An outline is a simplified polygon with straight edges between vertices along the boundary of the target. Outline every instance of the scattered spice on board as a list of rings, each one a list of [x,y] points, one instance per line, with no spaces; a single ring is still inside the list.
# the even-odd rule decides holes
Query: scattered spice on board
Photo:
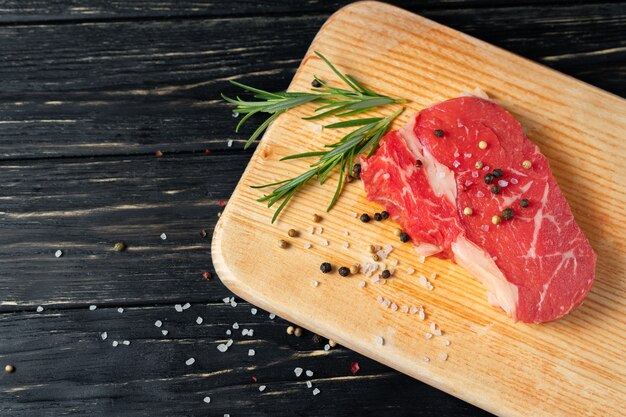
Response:
[[[211,277],[212,277],[210,272],[208,271],[204,271],[202,274],[204,279],[208,281],[210,281]]]
[[[164,154],[161,150],[157,150],[155,153],[155,156],[158,158],[160,158],[164,156]]]

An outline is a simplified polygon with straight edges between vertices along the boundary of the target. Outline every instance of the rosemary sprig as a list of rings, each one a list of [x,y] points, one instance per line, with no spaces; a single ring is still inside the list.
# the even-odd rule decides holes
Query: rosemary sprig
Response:
[[[367,152],[368,157],[376,151],[379,141],[388,129],[391,123],[405,108],[401,108],[386,118],[373,118],[355,119],[324,126],[331,129],[360,126],[336,142],[325,146],[328,150],[301,153],[285,157],[280,160],[289,160],[310,157],[320,157],[317,161],[311,165],[309,170],[295,177],[274,183],[251,187],[259,189],[274,186],[279,186],[269,194],[256,201],[267,202],[269,208],[281,201],[272,218],[273,223],[292,197],[306,184],[316,176],[322,186],[335,167],[339,167],[339,177],[336,189],[327,210],[333,207],[342,191],[346,169],[352,167],[354,158]]]
[[[236,106],[232,113],[244,115],[238,123],[236,129],[236,133],[252,115],[259,113],[266,113],[270,115],[252,134],[246,142],[244,149],[257,139],[266,128],[281,114],[287,110],[311,102],[321,104],[315,111],[314,115],[303,119],[309,120],[318,119],[332,115],[343,117],[355,115],[377,107],[389,104],[406,102],[404,100],[379,94],[364,86],[351,76],[340,72],[319,52],[315,52],[343,82],[347,85],[349,89],[334,87],[317,77],[315,79],[319,87],[310,89],[313,92],[270,92],[252,87],[232,80],[229,82],[252,94],[257,100],[247,101],[238,97],[234,99],[222,94],[223,99]]]

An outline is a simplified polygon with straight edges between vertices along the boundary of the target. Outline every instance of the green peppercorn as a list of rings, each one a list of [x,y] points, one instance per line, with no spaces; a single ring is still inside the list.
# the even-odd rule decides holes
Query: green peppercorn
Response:
[[[492,184],[494,180],[494,175],[489,173],[484,175],[484,182],[487,184]]]
[[[386,279],[390,277],[391,275],[390,271],[386,269],[382,271],[381,276],[382,278]]]
[[[502,217],[506,220],[511,220],[514,216],[514,212],[511,208],[507,208],[502,211]]]
[[[350,269],[344,266],[343,266],[338,269],[339,276],[340,275],[343,277],[347,277],[350,273]]]
[[[525,198],[520,201],[520,206],[523,208],[527,208],[529,205],[529,200]]]
[[[366,213],[364,213],[360,216],[360,220],[365,223],[367,223],[371,220],[370,216]]]
[[[312,87],[317,88],[323,87],[322,86],[322,85],[318,79],[316,77],[311,83]]]
[[[444,136],[444,131],[440,129],[435,129],[437,130],[433,130],[435,131],[433,132],[436,137],[440,138]]]
[[[495,185],[491,187],[491,192],[494,194],[499,194],[501,190],[500,186],[496,185]]]
[[[386,219],[389,218],[389,213],[386,211],[382,211],[381,214],[382,219]]]
[[[117,242],[116,244],[115,242],[114,248],[113,246],[114,251],[123,251],[127,248],[126,247],[125,243],[121,242]]]
[[[409,241],[409,235],[407,233],[403,232],[402,232],[399,237],[401,242],[405,243]]]
[[[499,178],[503,176],[503,171],[501,169],[497,168],[498,169],[494,169],[492,173],[495,178]]]
[[[381,213],[375,213],[374,216],[374,220],[379,221],[383,220],[382,219],[382,217]]]
[[[325,262],[321,264],[320,269],[322,273],[327,273],[331,271],[332,269],[331,263]]]

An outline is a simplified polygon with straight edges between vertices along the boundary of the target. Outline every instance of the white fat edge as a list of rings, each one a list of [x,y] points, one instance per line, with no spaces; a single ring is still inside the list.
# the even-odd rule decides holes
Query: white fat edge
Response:
[[[413,116],[408,123],[399,129],[399,133],[415,157],[421,160],[423,165],[421,167],[424,171],[429,184],[435,195],[439,197],[445,196],[454,207],[456,207],[456,186],[454,174],[451,170],[444,165],[438,162],[429,151],[422,146],[414,132],[416,116]]]
[[[512,320],[517,320],[518,292],[518,288],[514,285],[508,282],[491,257],[484,250],[468,240],[466,237],[461,235],[457,239],[451,246],[455,262],[469,272],[487,288],[488,292],[488,302],[503,309]]]

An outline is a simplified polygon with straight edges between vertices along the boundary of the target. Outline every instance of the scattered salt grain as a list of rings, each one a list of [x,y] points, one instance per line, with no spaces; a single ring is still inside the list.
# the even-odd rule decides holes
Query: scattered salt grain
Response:
[[[160,328],[162,325],[162,321],[160,320],[156,320],[154,324],[156,327]]]
[[[483,171],[489,171],[490,169],[490,168],[488,165],[483,167]]]
[[[429,327],[431,331],[435,331],[437,327],[436,323],[432,322],[434,323],[431,323]]]
[[[442,361],[446,361],[448,357],[449,356],[445,353],[442,353],[439,357],[440,360]]]
[[[310,234],[314,234],[315,230],[313,226],[308,227],[307,229]]]
[[[191,307],[190,303],[185,303],[182,307],[183,310],[185,310]]]
[[[203,323],[203,318],[199,316],[196,319],[196,323],[199,325]]]
[[[118,313],[123,313],[124,312],[124,308],[121,308],[121,307],[117,309]]]
[[[307,375],[305,376],[312,377],[314,375],[313,371],[309,370],[306,370],[305,374]]]
[[[507,187],[509,183],[507,182],[509,181],[503,180],[499,180],[498,183],[499,186],[502,187]]]
[[[471,175],[472,175],[473,178],[477,178],[479,177],[479,173],[477,171],[473,171]]]
[[[226,335],[231,335],[232,333],[233,332],[229,329],[226,330]]]
[[[317,388],[315,388],[312,392],[314,396],[318,395],[321,391]]]
[[[383,337],[379,336],[376,337],[376,342],[377,344],[382,346],[383,344],[384,346],[384,341]]]
[[[161,331],[163,335],[164,336],[165,336],[170,332],[167,330],[161,330]]]
[[[329,241],[327,240],[323,240],[319,243],[323,246],[329,246]]]
[[[419,312],[419,313],[418,317],[420,321],[424,321],[426,316],[425,317],[425,312],[422,307]]]
[[[167,235],[164,233],[163,232],[160,236],[160,237],[162,240],[166,240],[167,239]]]
[[[349,248],[350,246],[349,242],[344,242],[343,246],[346,248]]]
[[[459,150],[456,150],[453,155],[455,158],[459,157],[460,155],[461,154],[457,151]]]
[[[377,300],[380,304],[381,303],[384,301],[383,297],[379,295],[378,297],[377,295]]]
[[[420,256],[419,258],[418,256],[418,261],[423,264],[425,263],[425,256]]]
[[[430,276],[430,278],[434,280],[435,279],[437,278],[437,274],[436,273],[432,273]]]
[[[248,352],[248,356],[254,356],[255,354],[255,350],[253,349],[249,349]]]
[[[269,319],[271,319],[271,320],[275,319],[276,315],[274,313],[270,313],[269,315]]]
[[[472,156],[472,154],[470,153],[464,153],[464,157],[467,158],[471,158]]]
[[[243,335],[241,336],[245,336],[248,335],[249,330],[247,329],[243,329],[241,334]]]
[[[223,353],[227,351],[228,349],[228,347],[224,344],[219,344],[217,347],[218,351],[222,352]]]
[[[230,304],[233,308],[237,306],[239,304],[235,301],[233,301],[235,300],[231,298]]]
[[[518,180],[515,178],[511,178],[510,183],[514,185],[518,184]]]
[[[442,334],[442,330],[440,329],[436,329],[434,332],[435,335],[437,336],[441,336]]]
[[[232,328],[236,330],[239,329],[239,325],[238,322],[234,322],[236,323],[233,323]]]
[[[387,308],[391,305],[391,301],[390,300],[386,300],[383,302],[383,306],[386,308]]]
[[[203,402],[209,404],[211,402],[211,398],[208,396],[207,396],[203,398]]]
[[[306,384],[307,388],[312,388],[312,384],[311,381],[306,381]]]
[[[424,362],[430,362],[430,358],[427,356],[426,355],[423,359]]]
[[[358,216],[359,215],[355,212],[353,212],[352,215],[352,217],[357,218]]]
[[[391,265],[396,266],[398,265],[398,260],[396,259],[392,260],[390,262]]]
[[[350,232],[347,230],[345,231],[344,232],[345,237],[346,236],[350,236]]]
[[[393,311],[397,311],[398,309],[398,305],[397,307],[396,303],[392,303],[391,306],[391,310]]]
[[[411,306],[409,310],[409,313],[412,314],[416,314],[418,312],[418,308],[415,306]]]
[[[233,143],[233,142],[232,138],[231,140],[228,140],[227,145],[228,147],[232,147]]]
[[[108,336],[107,332],[103,332],[102,334],[101,332],[101,336],[100,334],[102,340],[106,340]]]
[[[446,339],[446,340],[443,341],[443,342],[445,346],[449,346],[450,345],[450,341]]]
[[[231,339],[229,339],[226,344],[227,347],[229,347],[233,344],[233,340]]]
[[[119,342],[117,341],[113,341],[112,344],[113,347],[117,347],[119,344]]]
[[[96,310],[97,306],[95,305],[90,305],[89,308],[90,311],[92,311]]]
[[[482,191],[478,191],[476,194],[477,197],[480,198],[484,197],[484,193]]]
[[[254,335],[254,331],[253,329],[249,329],[248,332],[248,336],[252,337]]]
[[[489,226],[485,224],[481,225],[481,230],[485,232],[488,232],[489,230]]]
[[[415,271],[415,269],[411,267],[407,268],[406,272],[410,275],[414,273]]]
[[[434,336],[430,333],[425,333],[425,337],[427,340],[432,338]]]
[[[226,304],[228,304],[230,302],[230,298],[228,297],[224,297],[222,301]]]
[[[260,387],[258,388],[260,392],[262,392],[266,389],[266,385],[260,385],[262,386],[258,386]]]
[[[405,305],[401,307],[401,312],[406,313],[408,313],[409,309],[409,307]]]
[[[317,233],[319,234],[323,234],[324,229],[322,227],[318,227],[316,230]]]
[[[325,344],[324,349],[325,351],[329,351],[330,350],[330,346],[329,344]]]
[[[294,370],[294,375],[295,373],[296,377],[300,377],[303,371],[304,370],[300,367],[296,367]]]
[[[304,246],[305,249],[310,249],[312,246],[313,245],[309,243],[305,243]]]
[[[473,183],[472,181],[468,180],[466,180],[465,183],[465,187],[470,187]]]
[[[180,313],[181,312],[183,311],[182,306],[180,304],[176,304],[174,307],[176,311]]]
[[[251,308],[251,313],[252,315],[256,315],[258,310],[255,308]]]
[[[129,346],[131,342],[127,340],[125,340],[121,343],[124,344],[122,345]]]
[[[453,165],[456,169],[457,168],[460,166],[460,162],[456,160],[453,161]]]
[[[314,287],[318,287],[319,283],[318,281],[314,280],[312,280],[311,285]]]
[[[42,306],[38,306],[36,310],[36,312],[38,312],[39,313],[44,311],[44,308]]]
[[[55,253],[55,257],[58,258],[62,256],[63,254],[64,253],[60,250],[57,250]]]

